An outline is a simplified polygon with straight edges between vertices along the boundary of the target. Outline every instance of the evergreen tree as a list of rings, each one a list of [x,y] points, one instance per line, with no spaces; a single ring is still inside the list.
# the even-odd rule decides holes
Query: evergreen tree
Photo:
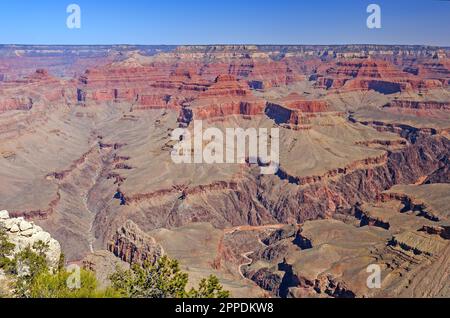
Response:
[[[180,271],[179,265],[176,260],[172,260],[163,255],[154,265],[146,261],[142,266],[136,264],[132,265],[130,270],[119,270],[110,277],[113,287],[126,297],[137,298],[181,298],[186,296],[186,286],[188,282],[188,275]]]
[[[56,273],[44,272],[37,276],[28,287],[28,296],[31,298],[114,298],[119,296],[119,294],[110,288],[103,290],[98,289],[98,283],[95,275],[93,272],[82,269],[80,271],[80,288],[69,288],[68,281],[73,274],[67,271],[63,268]]]
[[[138,298],[226,298],[230,296],[229,292],[224,290],[217,277],[211,276],[201,281],[198,289],[193,289],[186,291],[188,280],[188,274],[181,272],[178,261],[171,259],[164,255],[154,264],[147,262],[141,265],[135,264],[128,270],[118,269],[110,278],[113,286],[123,297]]]
[[[192,289],[189,294],[190,297],[195,298],[230,298],[230,292],[224,290],[217,277],[211,274],[207,279],[202,279],[199,285],[198,290]]]

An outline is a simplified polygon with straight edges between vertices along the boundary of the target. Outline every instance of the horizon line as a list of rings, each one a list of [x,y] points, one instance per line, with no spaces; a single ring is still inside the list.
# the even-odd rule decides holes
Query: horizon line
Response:
[[[130,46],[165,47],[179,47],[184,46],[188,47],[199,46],[205,47],[212,46],[280,46],[290,47],[299,46],[389,46],[393,47],[397,46],[404,47],[428,47],[443,48],[450,49],[450,45],[422,44],[391,44],[369,43],[341,43],[319,44],[270,44],[238,43],[223,44],[218,43],[204,44],[132,44],[128,43],[100,44],[50,44],[11,43],[0,43],[0,46],[74,46],[72,47],[81,46]]]

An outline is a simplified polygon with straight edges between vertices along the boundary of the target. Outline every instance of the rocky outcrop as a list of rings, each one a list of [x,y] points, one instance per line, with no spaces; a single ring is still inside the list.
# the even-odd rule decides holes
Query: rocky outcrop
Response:
[[[314,290],[319,294],[325,294],[331,297],[336,298],[354,298],[356,297],[355,293],[346,286],[346,283],[336,278],[329,274],[325,275],[322,275],[315,280],[314,285]]]
[[[409,67],[404,70],[408,72],[425,78],[433,79],[437,79],[441,80],[444,84],[448,85],[448,80],[450,77],[450,71],[448,67],[448,62],[448,58],[443,60],[427,60],[419,64],[414,67]],[[445,82],[447,79],[447,83]]]
[[[286,128],[297,130],[306,130],[311,128],[311,118],[322,115],[321,113],[327,112],[329,110],[329,106],[327,102],[322,100],[308,100],[295,93],[291,93],[291,94],[274,102],[268,102],[265,109],[265,114],[270,118],[274,120],[276,124],[281,125]]]
[[[254,116],[263,114],[266,103],[263,99],[258,98],[254,96],[245,84],[239,81],[233,75],[222,75],[217,77],[213,85],[206,91],[199,95],[198,99],[193,102],[191,106],[194,119],[205,120],[210,118],[223,117],[234,115]]]
[[[118,268],[125,270],[130,268],[130,264],[123,261],[116,257],[110,252],[101,250],[87,255],[82,262],[84,268],[95,273],[99,284],[101,288],[108,288],[111,284],[109,277],[116,272]]]
[[[94,69],[89,69],[78,79],[78,103],[85,104],[108,102],[126,102],[135,104],[134,109],[178,108],[188,99],[195,97],[201,92],[206,90],[210,83],[197,76],[195,71],[186,70],[182,65],[179,67],[169,63],[161,63],[148,65],[137,62],[137,64],[130,66],[130,63],[120,63],[112,64]]]
[[[384,106],[384,107],[391,108],[403,108],[410,109],[431,110],[450,110],[450,102],[424,101],[402,100],[395,99],[389,103]]]
[[[446,240],[450,240],[450,226],[440,225],[442,226],[424,226],[424,227],[420,229],[420,231],[425,232],[431,235],[437,235]]]
[[[279,101],[284,105],[291,109],[297,110],[303,112],[312,113],[316,113],[325,112],[329,110],[329,106],[327,102],[323,100],[308,100],[301,96],[296,93],[292,93]]]
[[[164,253],[162,248],[155,240],[155,239],[144,232],[134,223],[132,221],[128,220],[122,227],[117,230],[108,246],[108,250],[125,262],[130,264],[146,262],[155,263]]]
[[[265,114],[270,118],[277,124],[285,128],[296,130],[306,130],[311,129],[311,125],[310,116],[306,115],[302,111],[291,109],[281,105],[273,103],[267,103],[267,106],[265,110]]]
[[[406,124],[396,123],[388,123],[381,121],[357,121],[350,117],[349,119],[353,122],[358,122],[364,125],[372,127],[378,131],[383,132],[390,132],[395,133],[406,139],[412,143],[414,143],[418,140],[424,138],[437,135],[443,133],[447,132],[447,129],[427,128],[419,128],[411,126]]]
[[[450,158],[447,156],[440,160],[439,167],[438,169],[428,176],[424,183],[426,184],[439,183],[450,183]]]
[[[361,220],[360,225],[361,227],[366,226],[372,226],[379,227],[384,229],[389,230],[390,226],[389,222],[381,217],[372,215],[368,210],[362,209],[358,206],[356,206],[355,209],[355,217]]]
[[[71,99],[71,86],[70,82],[60,80],[52,76],[45,69],[38,69],[36,72],[20,80],[10,81],[4,81],[0,87],[0,113],[5,111],[16,110],[29,111],[36,105],[41,105],[45,107],[58,101],[65,102],[69,99]]]
[[[415,255],[438,256],[446,246],[446,242],[426,233],[422,232],[417,232],[408,231],[395,235],[389,243],[390,246],[399,250],[404,253],[409,254]]]
[[[29,246],[33,249],[35,243],[41,242],[47,245],[48,248],[46,252],[47,260],[50,268],[56,269],[59,263],[61,252],[61,248],[59,242],[52,238],[50,234],[46,232],[40,227],[31,222],[26,221],[24,218],[10,218],[8,211],[0,211],[0,227],[5,230],[10,242],[15,245],[13,256]]]
[[[429,90],[443,87],[443,83],[439,80],[429,79],[414,75],[397,69],[394,65],[387,61],[370,58],[364,59],[348,59],[340,60],[330,65],[325,64],[319,67],[316,74],[309,78],[317,83],[314,85],[318,88],[329,89],[335,89],[347,91],[373,90],[383,94],[392,94],[407,91],[417,91],[421,92]]]
[[[276,242],[290,237],[294,237],[299,229],[294,225],[287,225],[280,229],[275,231],[270,235],[266,238],[263,239],[262,242],[267,245],[270,245],[275,243]]]
[[[279,295],[279,290],[282,283],[283,277],[280,275],[272,272],[268,269],[266,268],[262,268],[256,272],[251,275],[250,278],[253,281],[259,286],[275,295]]]

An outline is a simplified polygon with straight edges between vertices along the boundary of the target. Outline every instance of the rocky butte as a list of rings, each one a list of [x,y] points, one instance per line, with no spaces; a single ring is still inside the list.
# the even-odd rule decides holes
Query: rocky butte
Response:
[[[0,51],[0,206],[10,212],[1,221],[13,238],[25,242],[37,237],[49,241],[54,247],[53,259],[62,251],[69,260],[95,270],[104,284],[115,267],[156,260],[163,254],[178,259],[194,284],[203,277],[214,274],[235,297],[450,297],[449,184],[450,133],[449,49],[436,47],[356,45],[348,46],[238,46],[99,46],[65,47],[1,46]],[[279,130],[279,168],[276,174],[260,175],[260,163],[220,164],[175,164],[170,156],[177,143],[170,135],[177,127],[192,131],[196,120],[202,120],[204,129],[213,128],[225,133],[228,128],[262,128]],[[381,268],[381,289],[369,288],[367,268],[375,264]]]

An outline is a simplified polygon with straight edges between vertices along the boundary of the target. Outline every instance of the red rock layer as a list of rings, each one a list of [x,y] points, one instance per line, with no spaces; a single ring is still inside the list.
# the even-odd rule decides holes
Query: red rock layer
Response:
[[[282,99],[281,103],[289,108],[305,112],[315,113],[320,112],[325,112],[329,109],[327,101],[317,100],[306,100],[296,93],[293,93]]]
[[[203,78],[212,80],[221,74],[227,74],[232,75],[239,79],[247,82],[249,86],[255,89],[265,89],[280,86],[287,85],[299,80],[303,80],[305,78],[300,71],[296,71],[289,65],[288,61],[275,61],[264,58],[231,58],[227,61],[220,61],[212,63],[208,63],[202,66],[199,73]]]
[[[221,117],[232,115],[258,115],[263,114],[266,103],[263,99],[258,98],[253,95],[246,84],[239,81],[232,75],[222,75],[217,77],[214,84],[206,91],[199,95],[198,99],[192,104],[192,110],[193,118],[202,120],[210,118]]]
[[[450,78],[449,59],[444,59],[442,60],[434,60],[428,61],[418,64],[416,68],[412,68],[412,73],[426,79],[437,79],[447,81],[447,85]]]
[[[163,108],[175,108],[180,106],[185,102],[196,97],[201,92],[205,91],[210,83],[202,79],[194,72],[188,69],[178,67],[176,64],[158,64],[154,65],[133,67],[117,65],[112,65],[99,69],[88,70],[79,80],[78,91],[78,101],[83,103],[96,102],[128,102],[136,104],[135,109]]]
[[[268,103],[265,112],[268,117],[274,120],[277,124],[285,126],[286,128],[299,129],[311,129],[309,118],[304,115],[301,111],[295,110],[276,104],[272,103]]]
[[[310,78],[316,81],[316,87],[320,88],[329,89],[358,90],[374,90],[386,94],[390,94],[410,90],[421,91],[444,87],[442,81],[435,79],[423,78],[397,69],[390,63],[386,61],[370,59],[352,59],[348,60],[341,60],[332,65],[326,64],[318,68],[317,73]]]
[[[201,93],[206,91],[219,75],[225,74],[241,80],[240,86],[246,91],[249,87],[258,88],[267,88],[289,84],[305,77],[290,69],[286,62],[274,61],[267,59],[255,59],[248,58],[240,60],[232,59],[228,61],[206,62],[193,62],[188,60],[178,63],[173,62],[161,63],[155,63],[143,66],[115,65],[111,65],[97,69],[89,69],[79,80],[78,101],[83,102],[126,101],[137,102],[137,107],[148,108],[154,107],[158,108],[179,106],[187,100],[195,98]],[[210,90],[204,97],[221,94],[220,89],[228,90],[227,94],[244,94],[244,90],[240,92],[241,87],[216,87],[219,91]],[[167,95],[172,96],[171,103],[167,104]],[[184,96],[177,100],[176,96]],[[233,92],[233,88],[238,90]]]
[[[202,193],[227,191],[234,190],[238,190],[238,185],[236,181],[219,181],[206,185],[199,185],[191,188],[184,186],[175,187],[168,189],[163,189],[148,193],[135,194],[131,196],[128,196],[122,193],[121,193],[126,204],[133,204],[153,199],[157,199],[169,195],[181,194],[184,196],[200,194]]]
[[[21,80],[13,81],[5,81],[0,84],[0,112],[12,110],[30,110],[36,103],[53,103],[59,101],[65,101],[65,98],[70,95],[70,84],[50,76],[46,70],[38,69],[37,71]]]
[[[282,179],[287,179],[290,183],[294,183],[300,185],[304,185],[311,184],[319,182],[323,182],[327,179],[348,174],[353,171],[364,169],[368,167],[380,166],[386,164],[388,159],[387,154],[384,154],[377,157],[369,158],[357,161],[354,162],[343,168],[339,168],[328,171],[326,174],[319,176],[311,176],[303,177],[291,176],[286,172],[280,169],[277,175]]]

